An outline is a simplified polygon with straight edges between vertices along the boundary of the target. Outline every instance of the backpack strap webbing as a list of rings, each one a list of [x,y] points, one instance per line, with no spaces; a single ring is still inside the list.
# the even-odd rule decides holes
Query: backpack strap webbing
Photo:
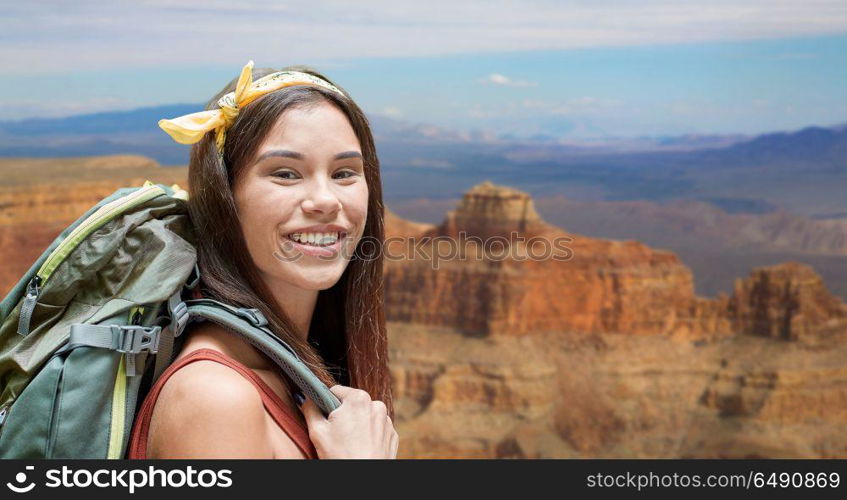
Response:
[[[326,387],[300,358],[291,347],[266,327],[267,321],[258,309],[238,308],[210,299],[186,300],[190,317],[201,317],[219,324],[239,335],[267,356],[284,371],[299,388],[305,394],[327,415],[340,405],[338,398]]]
[[[188,322],[189,318],[188,308],[181,298],[181,289],[170,297],[167,304],[168,316],[170,319],[170,323],[162,332],[159,345],[158,353],[155,360],[153,383],[156,382],[164,371],[171,363],[173,356],[175,338],[178,338],[184,330]]]
[[[67,348],[71,349],[80,345],[110,349],[126,354],[126,374],[131,377],[138,374],[136,369],[135,356],[143,352],[157,353],[160,339],[161,327],[157,326],[144,327],[139,325],[95,324],[71,324]]]

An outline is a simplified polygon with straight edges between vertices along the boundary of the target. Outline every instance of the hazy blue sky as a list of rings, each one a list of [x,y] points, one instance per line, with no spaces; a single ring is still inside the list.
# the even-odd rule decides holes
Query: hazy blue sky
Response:
[[[345,87],[366,111],[462,130],[481,129],[524,135],[543,133],[573,138],[701,133],[751,133],[847,122],[847,0],[580,1],[435,1],[407,3],[386,1],[232,2],[18,2],[0,1],[0,59],[0,119],[67,115],[151,105],[206,101],[252,58],[258,67],[308,63]]]

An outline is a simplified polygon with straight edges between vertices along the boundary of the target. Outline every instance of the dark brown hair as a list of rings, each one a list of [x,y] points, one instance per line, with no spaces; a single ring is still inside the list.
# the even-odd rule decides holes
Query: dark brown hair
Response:
[[[297,106],[307,108],[326,102],[335,106],[346,115],[359,141],[364,161],[364,171],[369,193],[367,217],[362,238],[355,254],[360,256],[362,243],[384,242],[384,215],[379,164],[371,131],[365,115],[345,90],[314,70],[304,66],[292,66],[283,69],[309,73],[332,83],[344,93],[344,98],[333,92],[316,86],[291,86],[269,93],[244,107],[226,134],[223,162],[218,159],[214,132],[209,132],[191,150],[189,169],[189,212],[198,236],[198,262],[202,277],[202,291],[205,296],[239,307],[257,308],[265,315],[272,331],[291,346],[322,381],[329,386],[339,383],[367,391],[373,400],[383,400],[393,417],[383,298],[383,261],[381,254],[364,258],[352,257],[338,282],[330,288],[320,291],[310,327],[308,342],[304,342],[296,333],[292,322],[276,304],[247,249],[233,195],[235,181],[257,153],[257,149],[282,113]],[[216,109],[218,98],[236,88],[236,77],[207,104],[206,109]],[[278,70],[263,68],[253,70],[253,81]]]

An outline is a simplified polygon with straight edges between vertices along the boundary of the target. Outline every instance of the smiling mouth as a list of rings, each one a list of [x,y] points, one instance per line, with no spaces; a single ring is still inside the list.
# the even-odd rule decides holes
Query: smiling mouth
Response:
[[[320,233],[314,232],[310,233],[304,232],[296,232],[286,235],[286,238],[303,245],[318,247],[327,247],[332,246],[348,235],[344,232],[336,232]]]

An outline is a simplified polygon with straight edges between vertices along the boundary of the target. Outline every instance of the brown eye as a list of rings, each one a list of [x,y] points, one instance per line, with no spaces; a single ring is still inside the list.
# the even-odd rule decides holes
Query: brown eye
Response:
[[[344,179],[351,178],[357,175],[358,175],[357,172],[349,170],[342,170],[344,171],[340,171],[335,174],[336,178]],[[345,174],[347,175],[342,175]]]
[[[273,176],[284,180],[291,180],[296,179],[296,175],[294,172],[287,170],[283,171],[279,171],[274,173]]]

